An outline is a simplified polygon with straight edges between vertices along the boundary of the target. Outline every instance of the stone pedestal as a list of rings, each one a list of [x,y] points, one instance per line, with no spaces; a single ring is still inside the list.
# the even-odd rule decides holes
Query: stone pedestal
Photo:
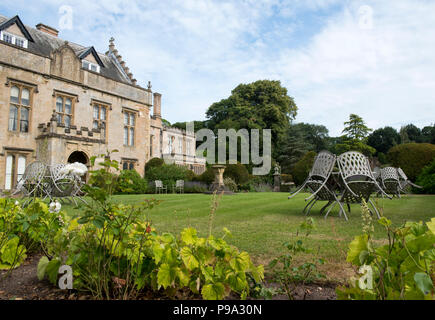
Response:
[[[273,191],[276,192],[280,192],[281,179],[281,175],[278,173],[279,174],[274,174],[274,184]]]
[[[230,191],[225,189],[223,174],[225,170],[226,165],[213,165],[212,167],[215,177],[214,181],[211,186],[209,191],[205,193],[209,194],[217,191],[217,193],[232,194],[234,193]]]

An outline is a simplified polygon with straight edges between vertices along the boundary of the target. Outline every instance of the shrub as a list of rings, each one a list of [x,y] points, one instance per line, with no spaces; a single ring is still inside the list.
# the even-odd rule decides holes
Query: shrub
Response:
[[[246,183],[249,179],[249,173],[245,166],[242,164],[239,163],[235,164],[227,164],[224,173],[224,177],[226,177],[230,178],[235,181],[236,184],[238,185]]]
[[[408,143],[406,144],[396,145],[389,150],[387,156],[389,161],[394,167],[398,167],[402,168],[405,173],[410,180],[414,181],[421,172],[424,166],[428,165],[435,157],[435,145],[430,144],[426,143]]]
[[[195,181],[197,180],[197,176],[192,170],[188,169],[186,172],[186,180],[189,181]]]
[[[118,177],[118,182],[116,190],[116,193],[121,194],[142,194],[146,193],[148,188],[148,184],[146,180],[140,176],[141,175],[134,170],[122,170]]]
[[[422,191],[421,189],[415,189],[416,192],[419,192],[431,194],[435,194],[435,160],[434,160],[427,166],[425,166],[420,174],[417,179],[416,184],[421,186],[423,187]]]
[[[156,180],[161,180],[165,186],[169,186],[174,185],[177,180],[186,180],[186,178],[189,174],[189,170],[187,168],[183,167],[173,164],[165,164],[155,167],[151,167],[146,173],[146,178],[150,181],[154,182]]]
[[[71,266],[74,273],[74,289],[89,291],[95,298],[134,299],[140,294],[150,290],[157,294],[173,298],[180,292],[183,296],[201,295],[203,299],[221,300],[234,292],[245,298],[250,292],[250,278],[259,284],[264,278],[264,269],[262,265],[255,267],[247,252],[241,252],[235,247],[227,243],[224,238],[232,234],[224,227],[222,237],[213,237],[212,232],[213,221],[219,198],[213,195],[209,222],[209,233],[207,238],[200,238],[194,228],[185,228],[179,236],[168,233],[158,234],[149,221],[149,211],[160,202],[156,200],[146,200],[139,206],[126,205],[113,202],[106,190],[98,187],[88,187],[88,196],[94,201],[85,205],[85,209],[80,217],[70,222],[68,226],[57,232],[49,255],[42,257],[38,263],[37,274],[40,280],[47,276],[51,283],[57,284],[59,267],[65,264]]]
[[[223,181],[226,188],[233,192],[237,192],[237,185],[234,180],[228,177],[224,178],[224,181]]]
[[[424,224],[420,222],[408,222],[398,228],[392,226],[391,221],[383,217],[377,221],[384,227],[389,239],[388,243],[378,247],[372,237],[374,230],[371,220],[371,213],[364,202],[362,208],[364,226],[362,235],[356,237],[349,245],[347,261],[358,267],[359,274],[351,282],[347,287],[342,286],[336,289],[338,299],[351,300],[409,300],[435,300],[435,294],[433,280],[435,276],[435,258],[433,245],[435,241],[435,218]]]
[[[186,181],[184,187],[184,192],[187,193],[203,193],[207,191],[208,191],[208,185],[203,183],[199,181]]]
[[[213,183],[215,176],[213,171],[211,167],[208,167],[203,173],[197,177],[197,180],[202,182],[206,184],[210,184]]]
[[[308,175],[313,165],[315,156],[316,156],[316,152],[310,151],[305,154],[295,165],[292,170],[292,174],[294,181],[296,185],[300,185],[304,182]]]
[[[153,167],[158,167],[163,165],[164,164],[164,160],[160,158],[155,158],[157,157],[150,159],[145,165],[145,172],[149,169]]]
[[[64,223],[64,213],[49,210],[48,206],[40,200],[36,198],[26,207],[23,209],[15,199],[5,198],[0,198],[0,269],[12,269],[19,266],[23,262],[26,257],[26,253],[37,250],[41,250],[48,254],[47,245],[52,239],[57,231],[61,229]]]

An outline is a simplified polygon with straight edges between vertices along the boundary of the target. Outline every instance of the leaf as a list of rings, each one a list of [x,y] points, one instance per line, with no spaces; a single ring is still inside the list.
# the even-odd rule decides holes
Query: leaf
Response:
[[[197,239],[197,231],[193,228],[185,228],[181,233],[181,240],[188,245],[195,244],[195,243]]]
[[[57,280],[58,276],[59,268],[61,264],[60,260],[54,259],[48,262],[45,270],[47,274],[49,280],[52,284],[56,285]]]
[[[181,257],[188,270],[192,270],[198,267],[199,265],[199,263],[197,259],[194,255],[190,247],[183,247],[180,252]]]
[[[368,236],[366,234],[355,237],[354,239],[349,245],[349,249],[346,261],[353,263],[354,265],[361,266],[360,255],[362,251],[367,251],[368,249],[367,245],[368,241]]]
[[[219,300],[223,299],[225,289],[223,284],[219,282],[215,283],[204,285],[201,292],[202,293],[202,297],[206,300]]]
[[[231,260],[230,259],[230,264],[232,268],[236,271],[244,271],[249,268],[250,262],[251,262],[250,259],[249,254],[246,252],[241,252],[241,253]]]
[[[264,279],[264,266],[262,265],[258,265],[260,266],[256,267],[252,264],[251,265],[251,273],[255,281],[258,283]]]
[[[430,222],[426,222],[427,225],[430,231],[434,234],[435,234],[435,218],[432,218]]]
[[[188,271],[186,270],[183,271],[182,269],[178,268],[176,269],[177,276],[180,281],[181,286],[186,287],[184,286],[188,286],[190,281],[190,277]]]
[[[225,234],[225,236],[232,237],[232,233],[225,227],[224,226],[223,230]]]
[[[100,229],[104,227],[104,218],[97,216],[92,220],[92,222],[96,227]]]
[[[427,294],[433,289],[434,289],[432,281],[430,277],[425,273],[420,272],[414,274],[414,282],[415,280],[417,286],[421,291],[422,293],[426,295]]]
[[[168,287],[172,285],[175,280],[176,273],[176,269],[173,268],[168,264],[165,263],[160,266],[157,276],[158,285],[161,286],[166,289]]]
[[[243,272],[238,272],[236,273],[232,273],[227,276],[227,279],[231,287],[234,291],[243,291],[248,285],[246,279],[246,274]]]
[[[378,223],[386,227],[390,226],[391,225],[391,221],[385,217],[382,217],[382,218],[378,220]]]
[[[37,276],[40,281],[44,279],[46,268],[49,262],[48,258],[45,256],[44,256],[39,260],[37,268]]]

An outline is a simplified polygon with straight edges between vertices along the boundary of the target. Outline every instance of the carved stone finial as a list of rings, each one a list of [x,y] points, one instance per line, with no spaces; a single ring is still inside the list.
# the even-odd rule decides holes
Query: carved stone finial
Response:
[[[114,40],[115,40],[112,36],[109,40],[109,48],[112,52],[115,48]]]

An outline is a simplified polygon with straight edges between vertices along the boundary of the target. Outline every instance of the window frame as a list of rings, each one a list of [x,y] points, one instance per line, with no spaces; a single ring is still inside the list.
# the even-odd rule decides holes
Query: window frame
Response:
[[[8,124],[8,132],[11,132],[28,134],[31,130],[32,107],[33,103],[33,90],[34,88],[28,85],[23,84],[16,82],[12,82],[8,85],[10,86],[9,95],[9,101]],[[16,107],[18,109],[17,112],[16,123],[17,121],[16,129],[11,131],[10,126],[10,110],[12,106]],[[27,131],[22,131],[21,128],[22,119],[21,118],[21,109],[24,108],[28,110],[27,121]],[[22,104],[22,95],[23,89],[27,89],[29,92],[29,101],[27,105]],[[13,103],[11,99],[12,97],[12,88],[17,86],[18,90],[18,101]]]
[[[0,40],[6,43],[14,45],[18,47],[27,49],[28,47],[28,41],[27,39],[20,36],[18,36],[9,32],[5,31],[1,30],[3,31],[0,31]],[[5,36],[11,37],[11,42],[9,42],[5,40]],[[17,44],[17,40],[21,40],[23,42],[23,46]]]
[[[74,125],[75,121],[75,116],[74,118],[75,110],[75,105],[77,97],[72,95],[64,94],[66,93],[55,93],[54,96],[55,111],[57,116],[60,115],[62,116],[62,124],[66,127],[64,119],[65,119],[65,115],[68,115],[71,117],[69,128]],[[72,113],[68,114],[65,111],[66,100],[68,99],[72,100],[71,101],[71,112]],[[63,100],[62,104],[62,108],[63,112],[58,112],[57,107],[57,100],[59,97]]]
[[[100,73],[100,65],[96,64],[85,59],[83,59],[82,62],[82,68],[88,71],[99,73]],[[92,67],[95,67],[96,70],[92,70]],[[88,65],[86,68],[85,63],[89,64]]]
[[[123,115],[123,133],[124,137],[123,138],[123,142],[124,146],[130,147],[134,147],[136,144],[136,125],[137,121],[136,116],[136,112],[128,111],[129,110],[124,110],[122,111]],[[131,141],[131,129],[133,129],[133,141]],[[131,116],[133,116],[134,122],[133,126],[131,123]],[[125,144],[126,140],[126,135],[125,137],[126,132],[125,129],[127,129],[127,144]],[[128,119],[127,124],[125,122],[125,118],[126,114]]]
[[[110,107],[107,105],[103,103],[95,101],[94,100],[91,104],[92,108],[92,126],[90,127],[94,128],[94,122],[97,121],[98,123],[98,127],[100,130],[100,135],[101,133],[101,123],[103,122],[105,123],[104,132],[104,136],[99,136],[106,141],[107,141],[108,131],[108,120]],[[101,109],[104,108],[105,110],[105,120],[101,120]],[[94,108],[97,107],[98,109],[98,118],[94,118]]]
[[[28,164],[28,153],[20,152],[7,152],[5,156],[5,168],[4,185],[4,189],[7,190],[13,190],[17,185],[19,180],[19,176],[24,174],[26,168]],[[9,178],[11,179],[10,184],[11,188],[9,189],[6,188],[7,186],[8,175],[7,172],[8,161],[7,160],[9,156],[13,157],[11,177]],[[25,164],[23,170],[24,170],[21,174],[18,172],[19,166],[19,161],[20,157],[25,159]]]
[[[121,170],[137,170],[135,168],[138,161],[137,160],[133,160],[121,159]],[[124,165],[127,165],[127,167],[128,168],[124,169]]]

